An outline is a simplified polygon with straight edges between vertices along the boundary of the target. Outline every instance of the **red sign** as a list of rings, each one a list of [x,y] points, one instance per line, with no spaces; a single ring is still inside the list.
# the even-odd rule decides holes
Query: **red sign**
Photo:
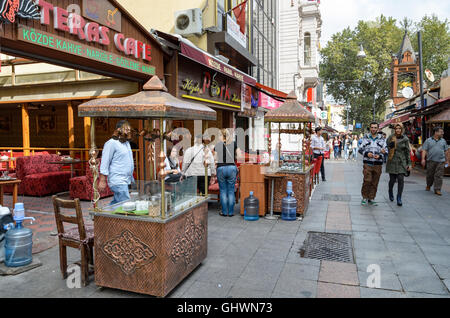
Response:
[[[71,13],[69,14],[67,10],[54,6],[54,5],[43,0],[39,0],[38,4],[41,9],[41,24],[48,25],[50,24],[50,11],[53,15],[54,25],[55,29],[69,33],[78,36],[79,39],[88,42],[98,43],[104,46],[108,46],[111,42],[109,35],[110,29],[105,26],[101,26],[95,22],[88,22],[81,16],[75,13]],[[149,44],[145,44],[132,38],[127,38],[121,33],[117,33],[114,37],[114,42],[117,49],[128,56],[133,56],[137,59],[142,59],[151,62],[151,47]]]
[[[281,102],[272,98],[266,94],[259,92],[259,105],[257,106],[263,107],[267,109],[276,109],[280,107],[283,103],[284,102]]]

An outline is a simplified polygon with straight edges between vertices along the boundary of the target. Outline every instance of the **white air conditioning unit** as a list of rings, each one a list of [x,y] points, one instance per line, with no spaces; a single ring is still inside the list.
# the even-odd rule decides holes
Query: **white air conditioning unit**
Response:
[[[175,33],[181,35],[185,36],[194,35],[201,35],[203,27],[202,18],[202,11],[198,7],[193,9],[184,10],[175,12]]]

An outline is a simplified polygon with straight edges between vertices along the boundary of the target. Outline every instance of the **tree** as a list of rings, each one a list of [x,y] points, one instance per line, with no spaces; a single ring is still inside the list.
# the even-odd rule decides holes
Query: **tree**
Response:
[[[375,103],[376,120],[384,108],[384,102],[390,95],[391,80],[389,71],[393,53],[398,51],[402,39],[403,31],[397,27],[395,19],[381,15],[376,21],[360,21],[354,30],[347,28],[333,35],[331,40],[321,52],[322,60],[320,64],[320,76],[327,85],[327,92],[338,102],[352,106],[349,116],[349,122],[355,121],[363,123],[366,127],[373,119],[372,110]],[[366,54],[366,58],[358,58],[357,55],[360,49],[361,44]]]
[[[423,17],[421,21],[415,24],[416,28],[414,36],[414,39],[417,39],[417,34],[420,29],[422,32],[422,40],[423,62],[424,70],[429,68],[434,74],[437,81],[443,72],[448,67],[447,62],[450,55],[450,37],[449,22],[446,18],[445,21],[440,21],[437,16],[433,14],[430,16],[427,15]],[[418,42],[417,40],[412,43],[414,48],[418,52]],[[430,84],[430,83],[425,76],[426,81]]]
[[[391,95],[391,68],[392,56],[398,53],[404,33],[406,28],[412,42],[414,50],[418,52],[417,30],[422,30],[423,59],[424,69],[431,69],[437,80],[447,67],[447,61],[450,54],[450,36],[448,20],[440,21],[435,15],[429,16],[424,16],[420,22],[416,23],[407,18],[402,19],[399,28],[395,19],[381,15],[376,21],[360,21],[354,30],[347,28],[333,35],[331,40],[327,44],[325,48],[321,50],[322,61],[320,65],[320,75],[327,86],[327,91],[337,102],[353,106],[348,116],[350,121],[362,122],[366,126],[373,119],[372,110],[375,99],[376,120],[380,121],[385,108],[384,103]],[[360,45],[362,45],[367,56],[363,59],[357,57]]]

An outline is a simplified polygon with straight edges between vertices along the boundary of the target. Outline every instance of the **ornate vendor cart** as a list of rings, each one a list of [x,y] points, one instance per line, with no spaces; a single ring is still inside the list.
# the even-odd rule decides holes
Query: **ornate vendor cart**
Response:
[[[149,120],[145,138],[149,142],[148,163],[150,171],[154,171],[155,159],[153,155],[155,150],[159,150],[159,162],[157,174],[153,180],[141,180],[136,182],[137,191],[131,193],[131,201],[103,207],[98,206],[99,194],[97,188],[98,168],[97,149],[95,143],[95,121],[91,119],[91,140],[90,163],[94,177],[94,208],[91,214],[94,219],[95,249],[95,284],[100,286],[164,297],[175,287],[205,259],[207,254],[207,196],[197,196],[196,178],[189,178],[176,183],[166,184],[165,179],[165,140],[170,140],[171,132],[165,132],[165,120],[181,118],[187,120],[215,120],[216,115],[215,111],[205,106],[180,100],[167,93],[167,89],[155,75],[144,87],[142,92],[123,98],[93,100],[79,106],[79,117],[104,117],[131,118]],[[155,119],[159,120],[159,129],[153,129],[152,124]],[[136,208],[130,211],[125,203],[129,203]]]
[[[270,192],[270,209],[276,212],[282,212],[282,198],[286,196],[286,188],[288,180],[293,182],[293,191],[298,203],[297,210],[297,214],[302,215],[306,212],[309,203],[310,191],[310,176],[312,172],[311,159],[306,157],[309,149],[309,142],[307,139],[307,132],[310,128],[310,124],[315,120],[314,115],[300,105],[294,92],[291,92],[288,96],[286,102],[278,108],[270,111],[265,115],[265,122],[269,123],[269,154],[272,153],[271,137],[272,131],[272,123],[278,123],[278,132],[279,136],[278,145],[278,160],[272,160],[269,169],[266,169],[266,177],[271,179]],[[281,134],[290,134],[303,135],[301,155],[294,158],[290,156],[281,160]],[[282,129],[281,123],[293,124],[294,128],[286,129]]]

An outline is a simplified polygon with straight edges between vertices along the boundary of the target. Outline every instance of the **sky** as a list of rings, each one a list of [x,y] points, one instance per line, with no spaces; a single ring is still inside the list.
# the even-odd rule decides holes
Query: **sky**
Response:
[[[323,22],[322,26],[321,47],[325,47],[333,34],[341,31],[349,26],[354,30],[359,20],[370,21],[381,15],[390,16],[394,17],[398,22],[402,21],[405,16],[418,23],[424,15],[436,14],[441,21],[446,18],[450,20],[450,0],[352,0],[321,0],[320,9]]]

